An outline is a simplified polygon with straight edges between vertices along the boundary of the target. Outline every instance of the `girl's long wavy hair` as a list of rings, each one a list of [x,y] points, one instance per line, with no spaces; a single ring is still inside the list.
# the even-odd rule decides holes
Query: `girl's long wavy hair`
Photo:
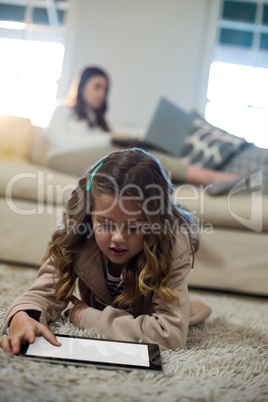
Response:
[[[136,302],[142,294],[147,298],[151,292],[172,305],[179,302],[166,283],[172,270],[173,247],[178,240],[178,230],[182,231],[188,238],[193,256],[197,249],[199,244],[196,230],[191,232],[191,225],[196,223],[196,219],[179,205],[175,204],[172,198],[173,188],[168,178],[158,161],[152,155],[138,148],[116,151],[109,154],[88,169],[68,199],[64,210],[62,227],[55,231],[48,246],[44,259],[51,258],[59,272],[59,279],[55,284],[56,295],[58,300],[68,299],[73,293],[77,276],[73,268],[75,259],[88,237],[95,243],[91,219],[96,197],[103,195],[110,195],[114,197],[126,197],[134,202],[142,211],[145,221],[154,229],[145,234],[143,250],[129,261],[122,271],[125,285],[124,290],[113,302],[119,306],[129,306]],[[86,190],[88,183],[92,179],[90,191]],[[99,165],[98,171],[92,174]],[[101,160],[103,164],[99,166]]]
[[[106,96],[108,93],[110,80],[106,72],[98,67],[87,67],[82,73],[80,79],[77,90],[77,93],[73,107],[75,113],[79,119],[87,120],[89,126],[92,127],[97,126],[101,128],[105,131],[111,131],[106,121],[105,116],[108,107],[107,104],[107,95],[102,105],[99,109],[95,109],[94,112],[96,116],[96,122],[91,122],[88,116],[87,111],[87,106],[84,100],[83,95],[83,90],[87,82],[91,79],[96,76],[101,76],[105,78],[107,83],[107,91]]]

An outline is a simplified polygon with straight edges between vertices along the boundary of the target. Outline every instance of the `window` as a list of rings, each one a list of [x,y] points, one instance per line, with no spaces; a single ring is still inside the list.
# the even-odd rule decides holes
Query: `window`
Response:
[[[67,1],[24,1],[0,1],[0,52],[1,56],[0,71],[0,114],[10,114],[30,118],[32,123],[43,127],[47,125],[55,104],[58,86],[58,81],[61,75],[64,52],[64,41],[65,31],[64,24],[67,7]]]
[[[207,94],[208,100],[205,116],[209,122],[222,128],[233,134],[243,137],[259,146],[268,148],[268,99],[267,95],[268,91],[268,1],[261,0],[257,1],[238,0],[234,1],[222,1],[221,15],[218,25],[218,38],[213,61],[210,67],[209,81]]]

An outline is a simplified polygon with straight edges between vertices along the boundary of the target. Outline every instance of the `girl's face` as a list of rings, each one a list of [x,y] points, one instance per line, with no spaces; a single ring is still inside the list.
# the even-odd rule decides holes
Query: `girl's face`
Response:
[[[107,81],[105,77],[101,76],[94,76],[91,78],[86,82],[82,91],[82,95],[85,102],[88,106],[95,110],[100,109],[103,104],[105,100],[107,91]]]
[[[129,199],[118,198],[108,195],[102,195],[95,198],[95,207],[93,213],[92,219],[95,237],[97,243],[100,249],[109,260],[109,267],[113,269],[113,273],[115,273],[119,276],[126,263],[143,250],[144,238],[145,236],[143,228],[145,221],[141,210]]]

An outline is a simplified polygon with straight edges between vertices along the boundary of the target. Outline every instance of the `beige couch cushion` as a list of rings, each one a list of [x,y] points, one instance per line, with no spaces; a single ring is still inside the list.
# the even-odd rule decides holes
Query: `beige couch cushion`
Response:
[[[62,206],[58,205],[53,205],[40,211],[35,201],[15,199],[13,204],[9,206],[9,202],[0,196],[0,230],[1,234],[0,251],[0,258],[5,261],[28,264],[32,264],[39,266],[46,249],[51,236],[62,219]]]
[[[27,163],[2,159],[0,162],[0,195],[5,196],[14,200],[15,198],[31,200],[47,203],[60,204],[70,195],[71,191],[77,184],[78,179],[74,176],[64,174],[45,167]]]
[[[225,291],[242,292],[251,294],[268,296],[268,274],[267,270],[268,252],[268,233],[257,234],[249,231],[234,229],[220,228],[216,227],[211,234],[202,233],[200,237],[200,248],[195,257],[195,264],[188,277],[188,283],[190,286],[207,289],[213,289]]]
[[[268,196],[263,196],[257,192],[246,192],[242,191],[233,195],[211,196],[207,194],[203,186],[194,186],[189,184],[185,184],[180,186],[175,186],[175,190],[174,199],[180,202],[184,208],[195,214],[199,218],[199,222],[201,226],[201,230],[209,230],[207,223],[221,227],[227,227],[244,229],[248,229],[258,233],[264,231],[268,231]]]
[[[48,153],[46,160],[46,165],[51,168],[68,174],[74,174],[79,177],[87,170],[89,166],[95,163],[109,153],[119,149],[115,147],[109,147],[111,148],[98,149],[75,151],[71,151],[63,153]]]

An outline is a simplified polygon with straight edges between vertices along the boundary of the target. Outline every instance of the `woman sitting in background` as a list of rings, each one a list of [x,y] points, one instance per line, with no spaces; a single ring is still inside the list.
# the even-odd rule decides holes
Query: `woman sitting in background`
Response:
[[[47,158],[49,167],[61,171],[78,176],[84,173],[85,169],[103,156],[120,148],[113,145],[113,136],[109,127],[106,121],[105,114],[107,110],[107,96],[109,91],[110,81],[106,72],[99,68],[95,67],[88,67],[82,72],[74,102],[70,105],[61,105],[56,108],[52,117],[49,125],[46,130],[50,145],[50,149]],[[240,176],[234,173],[223,172],[204,168],[194,165],[187,165],[184,161],[179,158],[150,148],[149,152],[158,159],[167,173],[171,174],[171,181],[186,182],[200,184],[207,184],[237,179]]]
[[[62,154],[70,151],[110,147],[111,141],[110,130],[105,118],[105,114],[107,110],[107,96],[109,88],[109,79],[106,73],[101,69],[94,67],[89,67],[84,70],[81,76],[77,91],[76,98],[72,105],[59,105],[55,110],[49,125],[46,130],[50,145],[50,155],[57,154]]]

